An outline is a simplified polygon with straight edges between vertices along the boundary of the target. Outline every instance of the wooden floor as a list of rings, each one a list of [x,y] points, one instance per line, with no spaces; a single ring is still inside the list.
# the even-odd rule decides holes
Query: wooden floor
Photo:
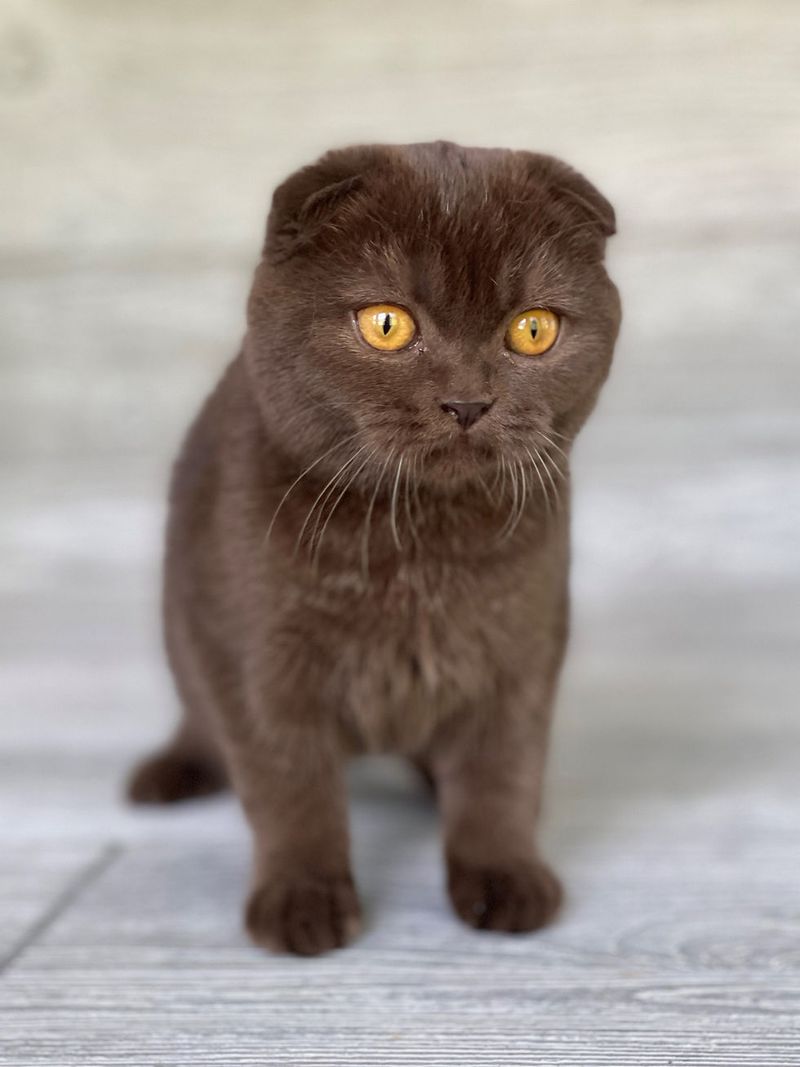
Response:
[[[354,1],[278,5],[268,19],[260,0],[178,5],[77,0],[6,0],[0,56],[13,58],[0,85],[4,182],[0,279],[0,1066],[5,1067],[186,1067],[198,1065],[529,1065],[539,1067],[784,1067],[800,1063],[800,389],[798,54],[800,10],[792,0],[761,7],[743,2],[541,2],[532,20],[527,2],[410,4],[388,45]],[[175,705],[162,663],[156,620],[163,485],[170,454],[191,410],[236,345],[268,187],[289,167],[331,142],[437,136],[556,149],[588,170],[619,204],[621,225],[610,259],[627,315],[612,381],[576,453],[574,633],[560,700],[544,823],[545,850],[567,884],[569,903],[555,927],[526,938],[474,933],[458,925],[445,903],[435,810],[414,780],[389,760],[354,767],[352,801],[356,872],[367,914],[366,933],[351,950],[313,961],[267,956],[249,946],[239,926],[250,846],[237,805],[227,797],[171,811],[133,811],[120,801],[120,785],[133,758],[163,737]]]

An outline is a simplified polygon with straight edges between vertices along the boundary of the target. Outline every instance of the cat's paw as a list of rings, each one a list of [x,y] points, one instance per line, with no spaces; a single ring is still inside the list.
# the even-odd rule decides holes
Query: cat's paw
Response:
[[[509,932],[529,932],[545,925],[556,915],[562,900],[562,890],[559,880],[545,864],[537,860],[505,866],[499,864],[482,866],[466,863],[452,857],[448,861],[448,889],[454,909],[462,920],[475,928]]]
[[[225,772],[215,763],[198,758],[190,758],[170,749],[146,759],[136,767],[127,784],[127,795],[132,802],[139,804],[169,804],[213,794],[226,788]]]
[[[351,877],[306,876],[302,878],[276,878],[259,886],[252,892],[246,907],[245,920],[248,931],[256,943],[271,950],[311,956],[344,946],[356,936],[360,928],[360,905]]]

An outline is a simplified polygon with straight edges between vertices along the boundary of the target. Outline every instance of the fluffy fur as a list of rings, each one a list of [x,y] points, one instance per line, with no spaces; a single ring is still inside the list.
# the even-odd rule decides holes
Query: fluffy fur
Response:
[[[137,801],[172,801],[234,785],[252,827],[256,857],[246,924],[258,944],[310,955],[345,944],[358,928],[359,904],[351,875],[343,768],[348,756],[371,751],[397,752],[413,760],[434,784],[442,819],[450,896],[457,913],[472,926],[505,931],[534,930],[553,916],[561,897],[558,882],[538,854],[534,835],[553,699],[567,633],[569,451],[609,370],[620,315],[617,294],[603,267],[604,240],[615,230],[612,207],[582,176],[547,155],[436,144],[371,146],[334,151],[288,178],[275,192],[264,249],[250,293],[246,341],[190,430],[173,474],[166,556],[164,614],[168,654],[183,706],[183,722],[168,748],[139,767],[130,790]],[[385,354],[366,347],[353,324],[356,309],[380,301],[404,306],[420,328],[411,349]],[[562,330],[554,347],[540,358],[514,355],[503,342],[512,315],[538,305],[559,312]],[[492,408],[467,431],[441,406],[452,399],[486,401]]]

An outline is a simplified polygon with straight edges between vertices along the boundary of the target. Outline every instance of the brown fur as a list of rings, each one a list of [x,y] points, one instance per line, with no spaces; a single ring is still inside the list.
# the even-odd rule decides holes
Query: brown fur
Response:
[[[192,427],[173,474],[167,543],[164,611],[168,653],[184,709],[183,722],[170,747],[137,770],[130,791],[136,801],[170,801],[214,791],[230,778],[253,828],[254,882],[245,917],[255,941],[309,955],[344,944],[358,928],[359,906],[351,876],[343,767],[351,754],[386,750],[410,757],[434,783],[443,824],[450,896],[458,914],[473,926],[510,931],[534,930],[555,914],[560,885],[537,854],[534,833],[553,698],[567,633],[569,450],[607,375],[619,321],[619,298],[602,265],[605,238],[614,232],[613,209],[585,179],[549,156],[439,144],[359,147],[332,152],[290,177],[275,193],[264,252],[250,293],[246,341]],[[377,301],[401,304],[414,314],[420,334],[407,352],[382,353],[368,349],[354,328],[353,311]],[[510,317],[532,306],[547,306],[563,316],[560,338],[545,356],[530,358],[507,352],[503,338]],[[487,414],[466,431],[441,407],[450,399],[495,401]]]

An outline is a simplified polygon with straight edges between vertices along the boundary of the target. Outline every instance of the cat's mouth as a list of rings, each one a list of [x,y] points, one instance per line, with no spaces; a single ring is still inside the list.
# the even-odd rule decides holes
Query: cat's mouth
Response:
[[[458,476],[459,480],[472,474],[479,474],[488,468],[497,466],[498,462],[497,450],[486,442],[465,434],[460,434],[458,437],[434,446],[426,451],[423,465],[441,475],[452,474]]]

